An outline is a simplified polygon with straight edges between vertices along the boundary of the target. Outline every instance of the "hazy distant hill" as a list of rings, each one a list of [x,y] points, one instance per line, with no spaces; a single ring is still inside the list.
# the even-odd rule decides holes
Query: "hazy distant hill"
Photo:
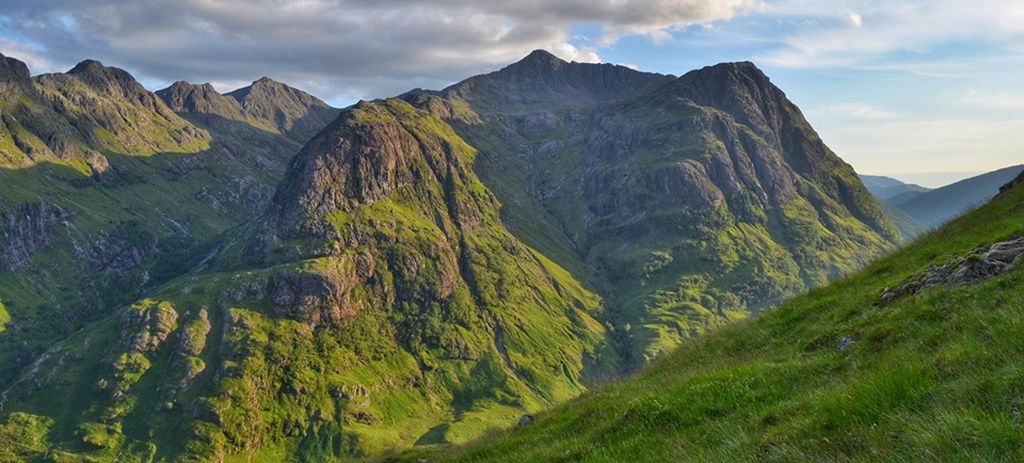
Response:
[[[911,195],[920,194],[930,191],[932,189],[918,185],[906,183],[892,177],[869,175],[859,175],[866,188],[874,195],[884,200],[888,200],[900,195]]]
[[[1024,170],[1024,165],[1016,165],[973,177],[936,189],[926,192],[907,196],[903,194],[891,198],[890,202],[921,223],[929,227],[935,227],[942,223],[986,202],[998,193],[1000,187],[1012,180]]]

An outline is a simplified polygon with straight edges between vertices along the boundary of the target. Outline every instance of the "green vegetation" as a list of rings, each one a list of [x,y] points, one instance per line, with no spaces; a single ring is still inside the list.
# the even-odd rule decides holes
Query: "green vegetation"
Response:
[[[10,321],[10,316],[1,300],[0,302],[0,332],[4,331],[7,323]]]
[[[900,242],[899,233],[849,166],[822,144],[800,112],[751,64],[721,64],[674,79],[609,67],[571,66],[573,74],[559,81],[562,67],[550,65],[553,56],[533,56],[504,70],[467,80],[441,92],[444,97],[472,109],[473,117],[449,116],[455,128],[479,153],[474,168],[503,205],[501,217],[514,235],[570,271],[576,279],[600,290],[608,309],[605,318],[614,328],[613,335],[627,369],[638,367],[698,335],[858,269]],[[746,117],[755,98],[787,116],[786,128],[770,127]],[[636,79],[632,85],[609,89],[602,80],[611,72],[626,72],[622,79]],[[768,140],[780,138],[779,130],[798,133],[806,143],[792,147]],[[719,86],[734,90],[719,96],[705,88]],[[537,72],[538,83],[519,76]]]
[[[1024,233],[1024,184],[1000,196],[987,205],[842,281],[808,292],[755,319],[733,324],[684,346],[630,378],[597,389],[539,416],[528,426],[493,435],[459,449],[445,448],[434,454],[409,454],[400,459],[428,458],[432,461],[920,461],[1018,461],[1024,453],[1020,392],[1024,386],[1024,365],[1019,339],[1024,331],[1024,272],[1020,268],[979,283],[929,289],[885,304],[879,299],[884,288],[896,286],[930,267],[970,253],[973,248]]]
[[[9,463],[28,461],[44,455],[48,448],[47,433],[52,424],[51,420],[23,413],[11,413],[0,426],[0,462]]]

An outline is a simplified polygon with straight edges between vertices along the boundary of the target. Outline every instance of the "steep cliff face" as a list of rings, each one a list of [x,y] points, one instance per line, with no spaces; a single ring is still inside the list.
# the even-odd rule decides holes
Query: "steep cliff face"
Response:
[[[31,78],[29,69],[24,63],[16,59],[7,57],[0,55],[0,93],[8,97],[15,96],[20,93],[31,87]]]
[[[57,206],[44,202],[23,203],[11,210],[0,212],[0,239],[4,244],[0,249],[0,272],[10,272],[28,264],[35,252],[49,244],[57,230],[61,225],[66,225],[65,220],[69,218],[68,212]]]

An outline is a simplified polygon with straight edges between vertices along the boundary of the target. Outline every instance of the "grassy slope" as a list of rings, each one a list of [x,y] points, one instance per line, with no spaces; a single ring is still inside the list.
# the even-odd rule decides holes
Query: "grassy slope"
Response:
[[[1016,270],[979,284],[931,290],[884,305],[878,305],[879,293],[931,265],[967,253],[975,247],[1024,232],[1024,187],[1017,187],[988,205],[934,232],[849,278],[805,294],[752,321],[735,324],[688,345],[631,378],[603,387],[542,415],[529,426],[493,436],[466,447],[429,456],[434,461],[1019,461],[1024,457],[1024,398],[1024,364],[1020,340],[1024,332],[1024,271]],[[837,350],[837,341],[847,335],[857,342],[843,351]]]

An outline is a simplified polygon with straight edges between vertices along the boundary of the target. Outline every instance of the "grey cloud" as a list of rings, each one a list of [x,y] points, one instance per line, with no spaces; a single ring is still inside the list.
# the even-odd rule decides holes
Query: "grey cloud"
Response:
[[[249,81],[264,74],[311,90],[326,98],[345,99],[387,96],[416,86],[439,87],[463,77],[516,60],[535,48],[547,48],[569,59],[596,60],[596,50],[568,44],[570,26],[581,23],[600,24],[606,44],[626,35],[648,35],[654,37],[676,28],[728,18],[759,7],[761,0],[437,0],[430,2],[407,0],[103,0],[7,0],[0,16],[0,26],[41,46],[50,62],[67,66],[85,58],[94,58],[129,69],[144,78],[167,82],[179,79],[226,82]]]

